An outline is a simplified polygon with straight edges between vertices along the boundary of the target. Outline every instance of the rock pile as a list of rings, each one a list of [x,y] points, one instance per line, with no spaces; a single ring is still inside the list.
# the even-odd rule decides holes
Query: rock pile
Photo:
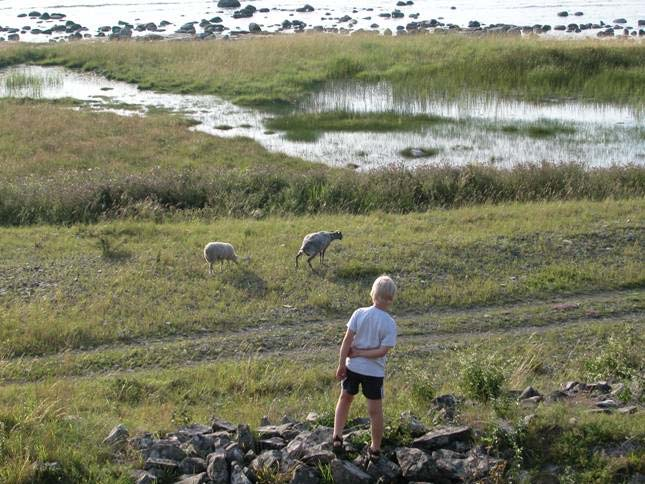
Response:
[[[590,404],[589,413],[609,413],[616,412],[622,414],[632,414],[638,412],[638,407],[634,405],[626,405],[618,398],[625,389],[624,383],[616,383],[612,385],[604,381],[592,383],[584,383],[575,381],[571,381],[563,384],[560,389],[552,392],[545,396],[530,386],[523,390],[518,397],[519,404],[525,408],[532,408],[537,406],[542,403],[550,403],[570,399],[586,400]]]
[[[473,432],[468,426],[444,426],[428,429],[410,414],[402,414],[399,430],[415,438],[408,445],[385,448],[379,460],[367,459],[364,441],[369,441],[369,422],[365,419],[357,419],[349,424],[343,437],[343,450],[340,456],[332,451],[332,428],[316,424],[316,415],[310,415],[305,422],[284,421],[279,425],[271,425],[266,421],[253,434],[248,425],[237,425],[215,418],[209,426],[195,424],[181,428],[161,438],[146,433],[130,438],[122,425],[116,426],[104,442],[116,451],[123,451],[128,447],[139,452],[144,460],[144,469],[136,471],[135,479],[138,484],[161,482],[175,482],[185,484],[251,484],[272,476],[293,484],[317,484],[323,480],[321,469],[326,467],[337,484],[357,484],[403,482],[470,482],[486,478],[492,472],[498,472],[506,466],[506,462],[487,455],[484,449],[473,444]]]

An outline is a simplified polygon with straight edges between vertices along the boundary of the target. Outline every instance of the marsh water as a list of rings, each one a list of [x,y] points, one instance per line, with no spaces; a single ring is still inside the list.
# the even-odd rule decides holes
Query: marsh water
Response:
[[[295,112],[394,112],[404,115],[424,114],[445,117],[450,121],[411,132],[326,132],[313,142],[287,141],[284,133],[267,131],[264,123],[273,114],[237,106],[213,95],[189,95],[160,93],[139,89],[134,85],[111,80],[89,73],[80,73],[59,67],[17,66],[0,71],[0,97],[26,97],[52,99],[69,97],[84,101],[90,108],[130,116],[143,116],[153,107],[183,114],[199,123],[192,129],[223,137],[245,136],[252,138],[269,150],[335,166],[355,165],[363,170],[399,162],[411,166],[432,163],[459,165],[471,163],[490,163],[506,167],[521,163],[578,161],[593,166],[634,163],[645,164],[645,111],[643,107],[580,103],[575,101],[534,103],[489,96],[463,95],[458,97],[424,96],[398,91],[388,84],[332,83],[303,101]],[[530,124],[565,127],[553,134],[534,137],[521,130],[507,129]],[[438,150],[438,154],[429,158],[406,158],[400,152],[410,148]]]
[[[248,29],[250,21],[260,24],[265,31],[275,31],[284,20],[299,19],[309,26],[334,27],[347,27],[349,23],[338,20],[345,15],[352,17],[353,29],[369,29],[376,21],[379,30],[389,29],[396,32],[397,26],[404,26],[414,15],[419,14],[418,19],[438,19],[443,22],[466,27],[471,20],[477,20],[483,24],[504,23],[519,25],[548,24],[553,25],[570,23],[556,14],[561,11],[583,14],[574,18],[576,22],[611,23],[619,17],[625,18],[627,25],[636,27],[638,20],[645,18],[645,5],[642,0],[602,0],[591,2],[571,0],[561,0],[557,2],[544,2],[528,0],[415,0],[411,5],[397,6],[395,0],[365,0],[350,2],[339,0],[241,0],[242,6],[252,4],[259,9],[268,9],[268,12],[258,12],[251,18],[233,18],[233,9],[218,9],[216,0],[119,0],[112,2],[101,0],[73,0],[62,2],[55,0],[0,0],[0,26],[42,28],[52,25],[56,22],[25,18],[17,18],[17,15],[34,11],[63,13],[70,19],[87,27],[91,33],[96,33],[98,28],[105,25],[116,25],[119,19],[133,24],[152,22],[159,24],[163,19],[172,23],[164,31],[171,33],[184,23],[218,15],[224,19],[224,23],[231,31]],[[397,8],[404,14],[404,18],[383,18],[378,15],[390,13]],[[32,35],[25,31],[20,40],[47,41],[43,36]],[[316,9],[311,12],[295,12],[295,8],[302,7],[307,2]],[[552,30],[548,35],[559,35]],[[135,36],[146,34],[134,32]],[[596,34],[593,30],[586,34]]]

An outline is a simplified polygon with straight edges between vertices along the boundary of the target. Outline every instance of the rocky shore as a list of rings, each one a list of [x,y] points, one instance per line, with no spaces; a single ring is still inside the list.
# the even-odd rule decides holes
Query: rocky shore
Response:
[[[246,424],[236,424],[214,417],[209,425],[191,424],[161,436],[146,432],[131,436],[124,424],[115,426],[103,442],[118,459],[133,455],[144,463],[143,468],[133,471],[133,478],[139,484],[174,482],[185,484],[252,484],[258,482],[288,482],[292,484],[316,484],[332,481],[338,484],[409,482],[455,483],[460,482],[500,482],[509,470],[513,456],[492,446],[482,444],[482,431],[459,422],[459,413],[465,402],[462,398],[449,394],[433,398],[428,413],[436,424],[430,429],[409,412],[405,412],[386,429],[382,455],[376,460],[367,458],[366,447],[370,441],[368,419],[360,418],[349,421],[344,433],[342,452],[332,450],[331,415],[322,417],[312,412],[301,422],[284,416],[280,424],[272,425],[265,416],[254,431]],[[532,387],[507,394],[525,412],[519,422],[500,421],[499,428],[510,436],[528,427],[536,416],[532,412],[536,407],[561,402],[582,407],[586,413],[615,413],[627,416],[643,412],[639,403],[625,404],[624,394],[629,392],[631,402],[642,402],[642,389],[627,388],[623,383],[610,384],[606,382],[587,383],[572,381],[563,384],[559,390],[543,395]],[[56,478],[62,467],[58,462],[42,462],[37,464],[37,474],[44,478]],[[560,469],[552,468],[548,471],[556,476]],[[522,470],[520,476],[529,474]]]
[[[295,9],[257,8],[250,2],[242,6],[238,0],[218,0],[216,16],[209,14],[204,18],[176,24],[167,20],[145,21],[129,21],[121,20],[115,25],[106,24],[93,31],[79,19],[71,20],[65,13],[40,11],[21,12],[16,16],[23,22],[10,26],[0,26],[0,41],[22,41],[26,35],[32,40],[37,40],[53,42],[86,39],[111,39],[118,40],[134,38],[143,40],[228,38],[248,34],[257,34],[312,31],[347,34],[362,32],[371,32],[386,35],[398,35],[427,32],[456,32],[476,34],[521,35],[557,33],[570,34],[591,33],[599,37],[625,36],[630,37],[645,36],[645,19],[637,21],[636,25],[629,25],[625,17],[592,22],[584,21],[584,11],[561,11],[556,13],[562,23],[520,25],[501,23],[486,24],[474,19],[463,25],[452,23],[443,17],[422,19],[419,13],[414,11],[414,2],[400,0],[384,11],[376,12],[374,8],[354,8],[351,14],[340,15],[328,9],[320,10],[309,3]],[[285,18],[280,22],[265,25],[259,17],[268,13],[276,14],[283,13]],[[225,25],[231,19],[250,19],[245,29]],[[397,19],[397,25],[386,27],[382,22]],[[371,22],[368,28],[358,27],[359,22]],[[299,14],[307,14],[301,19],[297,18]],[[311,17],[321,14],[315,21]]]

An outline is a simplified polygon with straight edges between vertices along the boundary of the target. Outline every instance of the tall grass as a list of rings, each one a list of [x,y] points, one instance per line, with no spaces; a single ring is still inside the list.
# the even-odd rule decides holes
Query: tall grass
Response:
[[[69,67],[95,71],[116,79],[137,83],[144,88],[177,92],[198,92],[219,94],[240,104],[272,104],[292,103],[330,79],[384,80],[393,82],[395,89],[420,94],[436,91],[458,94],[465,89],[533,99],[561,96],[603,102],[642,103],[645,98],[645,48],[639,43],[623,41],[608,42],[595,40],[556,41],[515,38],[471,38],[455,35],[423,35],[388,38],[373,36],[339,36],[319,34],[279,36],[234,42],[84,43],[47,46],[22,46],[0,48],[0,67],[23,62],[65,65]]]
[[[636,165],[617,167],[588,169],[579,164],[544,164],[538,165],[520,165],[510,169],[502,169],[484,165],[475,165],[463,167],[429,166],[412,170],[397,166],[365,172],[355,172],[348,170],[313,169],[305,173],[262,167],[244,170],[191,169],[177,170],[151,170],[144,173],[113,175],[99,169],[80,177],[74,172],[45,177],[30,177],[13,180],[0,186],[0,225],[93,222],[107,218],[136,216],[141,218],[160,217],[165,213],[194,209],[209,217],[226,216],[245,217],[260,209],[265,213],[284,214],[343,213],[364,214],[376,211],[403,213],[427,210],[431,208],[452,208],[475,204],[559,200],[600,200],[608,198],[641,197],[645,195],[645,168]]]

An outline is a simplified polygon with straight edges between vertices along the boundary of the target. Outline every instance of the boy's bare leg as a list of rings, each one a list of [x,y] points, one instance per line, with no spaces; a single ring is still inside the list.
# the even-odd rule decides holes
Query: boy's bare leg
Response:
[[[371,445],[373,450],[380,450],[384,428],[384,423],[382,402],[381,398],[377,400],[373,399],[367,399],[368,412],[371,423],[371,435],[372,443]]]
[[[348,393],[341,389],[341,393],[336,406],[334,424],[334,431],[333,435],[338,436],[342,438],[342,433],[346,423],[348,416],[351,404],[353,400],[354,396]]]

